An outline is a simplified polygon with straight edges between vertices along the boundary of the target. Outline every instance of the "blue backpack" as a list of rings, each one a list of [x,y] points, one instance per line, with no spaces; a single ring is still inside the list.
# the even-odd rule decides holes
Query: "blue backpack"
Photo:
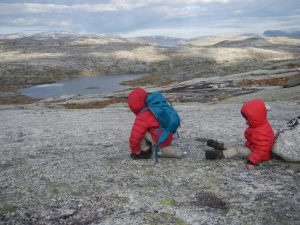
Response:
[[[162,94],[161,92],[154,92],[150,94],[149,94],[146,100],[146,106],[148,106],[141,111],[142,112],[143,112],[149,109],[151,111],[158,121],[160,125],[160,130],[161,128],[162,132],[159,136],[158,131],[157,134],[159,138],[158,139],[157,147],[155,152],[156,162],[158,162],[158,159],[159,145],[165,141],[171,133],[175,133],[180,125],[180,118],[177,112],[165,98]]]

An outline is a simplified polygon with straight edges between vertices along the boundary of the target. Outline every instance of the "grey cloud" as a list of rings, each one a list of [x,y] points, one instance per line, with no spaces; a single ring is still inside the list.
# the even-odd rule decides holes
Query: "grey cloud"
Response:
[[[47,4],[31,3],[17,4],[13,4],[1,3],[0,5],[1,11],[0,9],[0,14],[7,14],[30,13],[61,13],[90,12],[106,12],[106,11],[110,12],[126,10],[131,10],[135,8],[139,7],[139,5],[121,4],[117,5],[111,4],[84,4],[74,5],[52,4]]]
[[[55,1],[51,2],[49,1],[42,3],[33,1],[20,3],[19,1],[10,2],[0,3],[0,13],[6,14],[27,13],[55,13],[78,12],[110,12],[128,10],[133,10],[138,8],[159,7],[163,6],[174,7],[182,6],[186,8],[185,9],[198,7],[197,4],[226,3],[231,2],[235,0],[169,0],[146,0],[142,1],[138,0],[112,0],[111,2],[105,1],[95,1],[95,3],[86,3],[88,2],[77,4],[73,1],[72,4],[65,4],[70,1]]]
[[[284,27],[295,27],[299,24],[297,15],[299,15],[300,1],[296,0],[286,0],[284,5],[281,0],[163,0],[110,0],[112,1],[88,0],[83,1],[75,0],[47,0],[43,1],[35,0],[31,0],[25,5],[23,1],[13,0],[11,1],[1,1],[0,6],[0,15],[2,22],[6,21],[7,29],[11,26],[18,27],[22,30],[31,28],[34,29],[41,26],[45,29],[52,30],[56,28],[74,32],[134,33],[141,31],[149,32],[159,31],[157,32],[169,31],[175,33],[176,29],[182,30],[186,29],[190,30],[190,33],[198,33],[202,30],[209,33],[225,32],[227,27],[227,32],[237,32],[243,30],[242,32],[253,31],[261,32],[264,29],[272,29],[279,26]],[[197,31],[192,32],[192,28]]]
[[[39,24],[39,20],[36,18],[17,18],[13,20],[12,19],[11,24],[19,26],[28,26],[37,25]]]

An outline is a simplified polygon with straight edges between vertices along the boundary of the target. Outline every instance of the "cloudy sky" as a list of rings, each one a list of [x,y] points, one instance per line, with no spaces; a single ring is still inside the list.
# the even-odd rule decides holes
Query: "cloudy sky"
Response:
[[[45,31],[65,31],[77,33],[107,33],[126,36],[161,35],[190,38],[193,37],[211,35],[224,35],[247,33],[257,33],[261,34],[264,30],[271,29],[283,29],[300,30],[300,0],[294,0],[179,0],[64,0],[0,0],[0,33],[30,32]]]

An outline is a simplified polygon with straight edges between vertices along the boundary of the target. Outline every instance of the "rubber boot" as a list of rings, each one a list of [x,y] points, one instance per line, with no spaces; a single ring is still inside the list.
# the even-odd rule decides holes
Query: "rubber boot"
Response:
[[[207,140],[207,146],[213,147],[214,149],[219,150],[225,150],[225,146],[224,143],[216,141],[212,139],[208,139],[210,140]]]
[[[224,158],[223,153],[222,151],[215,150],[213,151],[205,151],[205,155],[206,159],[211,160],[223,159]]]

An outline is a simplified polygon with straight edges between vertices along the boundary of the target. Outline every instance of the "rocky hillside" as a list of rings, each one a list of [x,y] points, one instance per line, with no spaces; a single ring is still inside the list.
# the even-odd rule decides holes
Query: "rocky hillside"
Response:
[[[243,72],[270,67],[281,68],[282,62],[289,67],[299,67],[300,42],[294,39],[239,36],[235,37],[212,37],[183,41],[177,47],[164,47],[148,44],[143,39],[133,38],[126,39],[114,36],[96,35],[76,36],[69,34],[55,34],[36,34],[32,36],[0,36],[0,85],[2,89],[10,85],[22,86],[55,81],[80,75],[111,74],[138,73],[146,73],[150,76],[142,82],[147,83],[154,83],[158,84],[162,81],[187,80],[198,77],[205,77]]]
[[[181,42],[185,40],[186,39],[180,38],[171,37],[163,36],[141,36],[137,38],[140,39],[144,41],[146,43],[152,44],[163,47],[173,47],[178,46]]]

